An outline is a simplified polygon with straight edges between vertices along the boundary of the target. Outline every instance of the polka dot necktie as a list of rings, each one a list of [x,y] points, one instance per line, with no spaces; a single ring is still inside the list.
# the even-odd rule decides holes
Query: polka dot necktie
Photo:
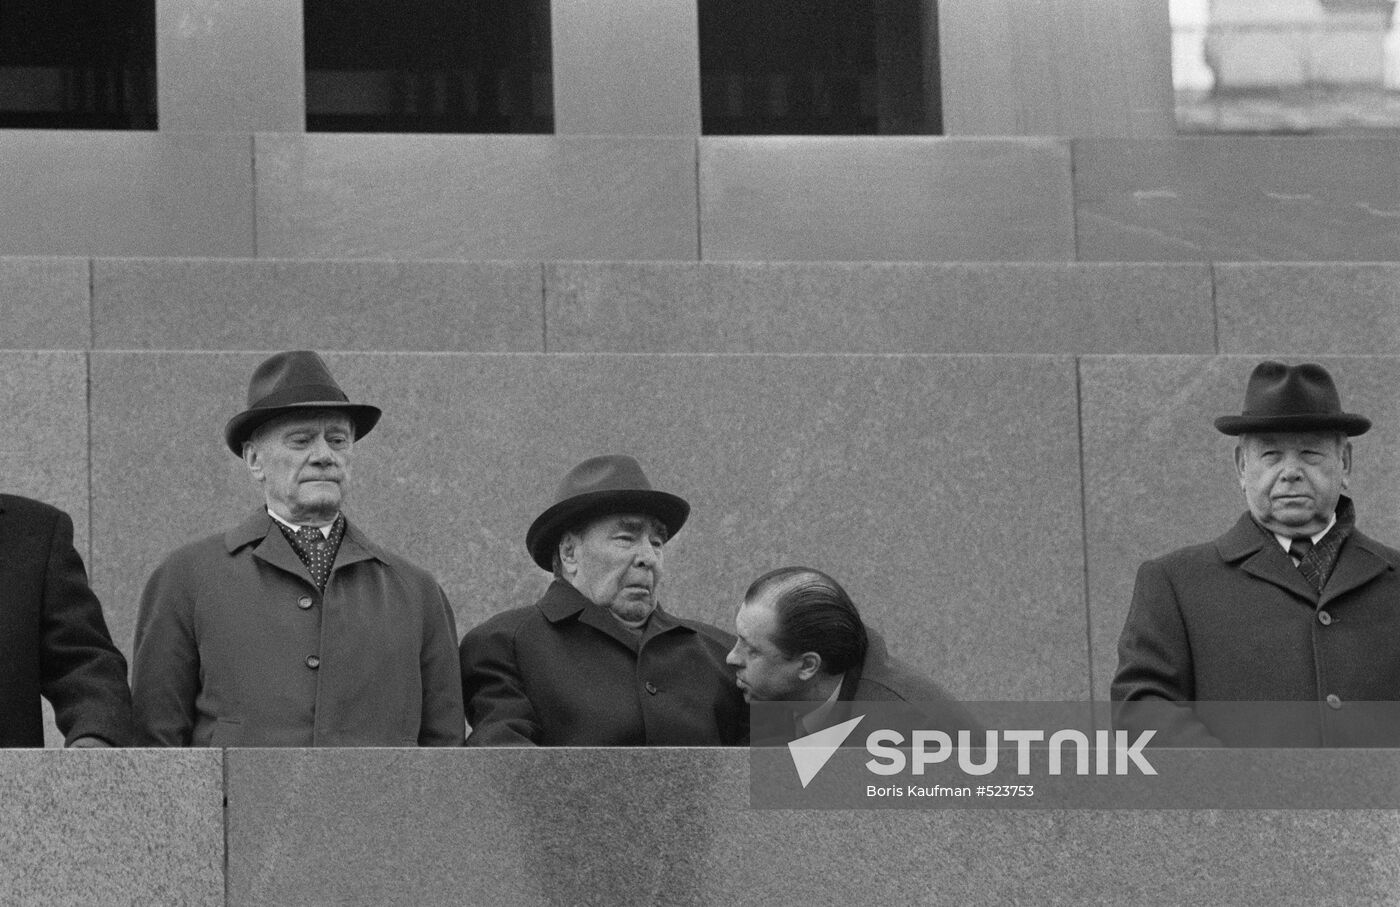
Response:
[[[318,590],[323,592],[331,571],[335,553],[330,541],[318,528],[303,526],[297,529],[296,537],[298,552],[307,568],[310,575]]]

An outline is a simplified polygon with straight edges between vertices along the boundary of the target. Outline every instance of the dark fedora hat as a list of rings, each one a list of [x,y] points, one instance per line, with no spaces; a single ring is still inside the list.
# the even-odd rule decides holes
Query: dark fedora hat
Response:
[[[1262,362],[1253,370],[1246,387],[1244,411],[1240,416],[1221,416],[1214,421],[1217,429],[1228,435],[1267,432],[1339,431],[1351,436],[1363,434],[1371,427],[1371,421],[1363,416],[1342,412],[1338,391],[1330,375],[1320,364],[1308,363],[1292,366],[1272,360]]]
[[[690,508],[685,500],[675,495],[653,489],[638,462],[633,457],[622,455],[605,455],[588,459],[569,471],[558,487],[554,503],[534,520],[527,533],[526,546],[533,560],[545,570],[553,570],[553,559],[560,537],[568,530],[598,516],[621,513],[639,513],[653,516],[666,526],[669,535],[674,536],[686,521]]]
[[[370,405],[349,403],[347,397],[335,381],[322,358],[313,351],[300,350],[278,353],[259,365],[251,378],[247,398],[247,409],[231,418],[225,426],[224,436],[230,450],[241,457],[244,444],[258,427],[275,417],[298,410],[311,409],[334,409],[345,413],[353,424],[356,440],[367,435],[377,423],[381,415],[381,409]]]

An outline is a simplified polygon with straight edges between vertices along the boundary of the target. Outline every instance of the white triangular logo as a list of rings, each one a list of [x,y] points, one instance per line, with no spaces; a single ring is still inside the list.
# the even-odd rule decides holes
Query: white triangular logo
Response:
[[[809,783],[824,766],[865,716],[862,715],[789,742],[788,747],[803,788],[807,787]]]

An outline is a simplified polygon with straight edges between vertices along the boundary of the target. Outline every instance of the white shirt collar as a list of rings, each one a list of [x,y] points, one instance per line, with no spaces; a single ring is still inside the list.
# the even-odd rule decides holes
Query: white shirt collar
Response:
[[[277,522],[295,532],[300,528],[284,519],[268,508],[267,513]],[[325,538],[329,538],[331,532],[334,525],[334,519],[331,524],[321,527],[313,527],[319,529]]]
[[[809,733],[822,729],[824,717],[835,708],[844,680],[844,675],[830,695],[822,704],[811,711],[801,716],[799,720],[802,726]]]
[[[1320,541],[1333,527],[1336,523],[1336,515],[1334,511],[1325,528],[1309,537],[1314,544]],[[1286,553],[1289,551],[1293,538],[1276,533],[1274,533],[1276,539]]]

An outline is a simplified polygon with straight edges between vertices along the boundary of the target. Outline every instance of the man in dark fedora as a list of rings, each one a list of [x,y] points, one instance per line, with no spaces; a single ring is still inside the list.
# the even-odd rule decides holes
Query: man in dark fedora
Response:
[[[125,746],[132,741],[132,720],[126,661],[111,640],[98,600],[90,588],[80,555],[74,547],[74,526],[68,514],[46,503],[5,493],[0,496],[0,747],[42,747],[44,742],[41,696],[53,706],[55,723],[69,747]]]
[[[1332,377],[1320,365],[1264,361],[1249,376],[1242,415],[1217,418],[1217,430],[1239,438],[1233,455],[1247,509],[1232,529],[1211,543],[1185,548],[1142,565],[1119,645],[1119,664],[1111,691],[1119,726],[1158,731],[1157,742],[1180,745],[1297,746],[1400,745],[1392,702],[1400,695],[1400,553],[1359,532],[1347,490],[1352,460],[1351,438],[1371,427],[1369,419],[1343,411]]]
[[[442,589],[429,573],[371,542],[342,512],[354,447],[377,425],[380,409],[350,402],[316,352],[296,351],[273,355],[254,370],[245,409],[228,421],[223,436],[229,450],[242,458],[262,492],[265,504],[233,528],[176,550],[153,573],[142,596],[135,635],[132,684],[137,729],[144,744],[179,746],[371,746],[460,745],[465,732],[453,615]]]
[[[526,547],[535,564],[554,575],[554,581],[537,604],[500,613],[468,632],[461,645],[463,691],[470,729],[469,746],[536,745],[552,746],[727,745],[747,742],[747,708],[724,662],[732,639],[714,626],[674,616],[658,606],[666,542],[682,528],[691,508],[681,497],[653,489],[635,458],[611,454],[586,460],[566,474],[551,505],[540,514],[526,533]]]
[[[935,682],[890,656],[882,635],[868,628],[846,590],[830,575],[809,567],[785,567],[763,574],[749,586],[735,619],[737,639],[726,660],[736,671],[736,682],[749,702],[771,703],[751,711],[751,736],[755,744],[780,745],[844,721],[873,702],[892,704],[879,717],[887,728],[940,730],[954,736],[960,731],[978,732],[981,728],[970,712]]]

